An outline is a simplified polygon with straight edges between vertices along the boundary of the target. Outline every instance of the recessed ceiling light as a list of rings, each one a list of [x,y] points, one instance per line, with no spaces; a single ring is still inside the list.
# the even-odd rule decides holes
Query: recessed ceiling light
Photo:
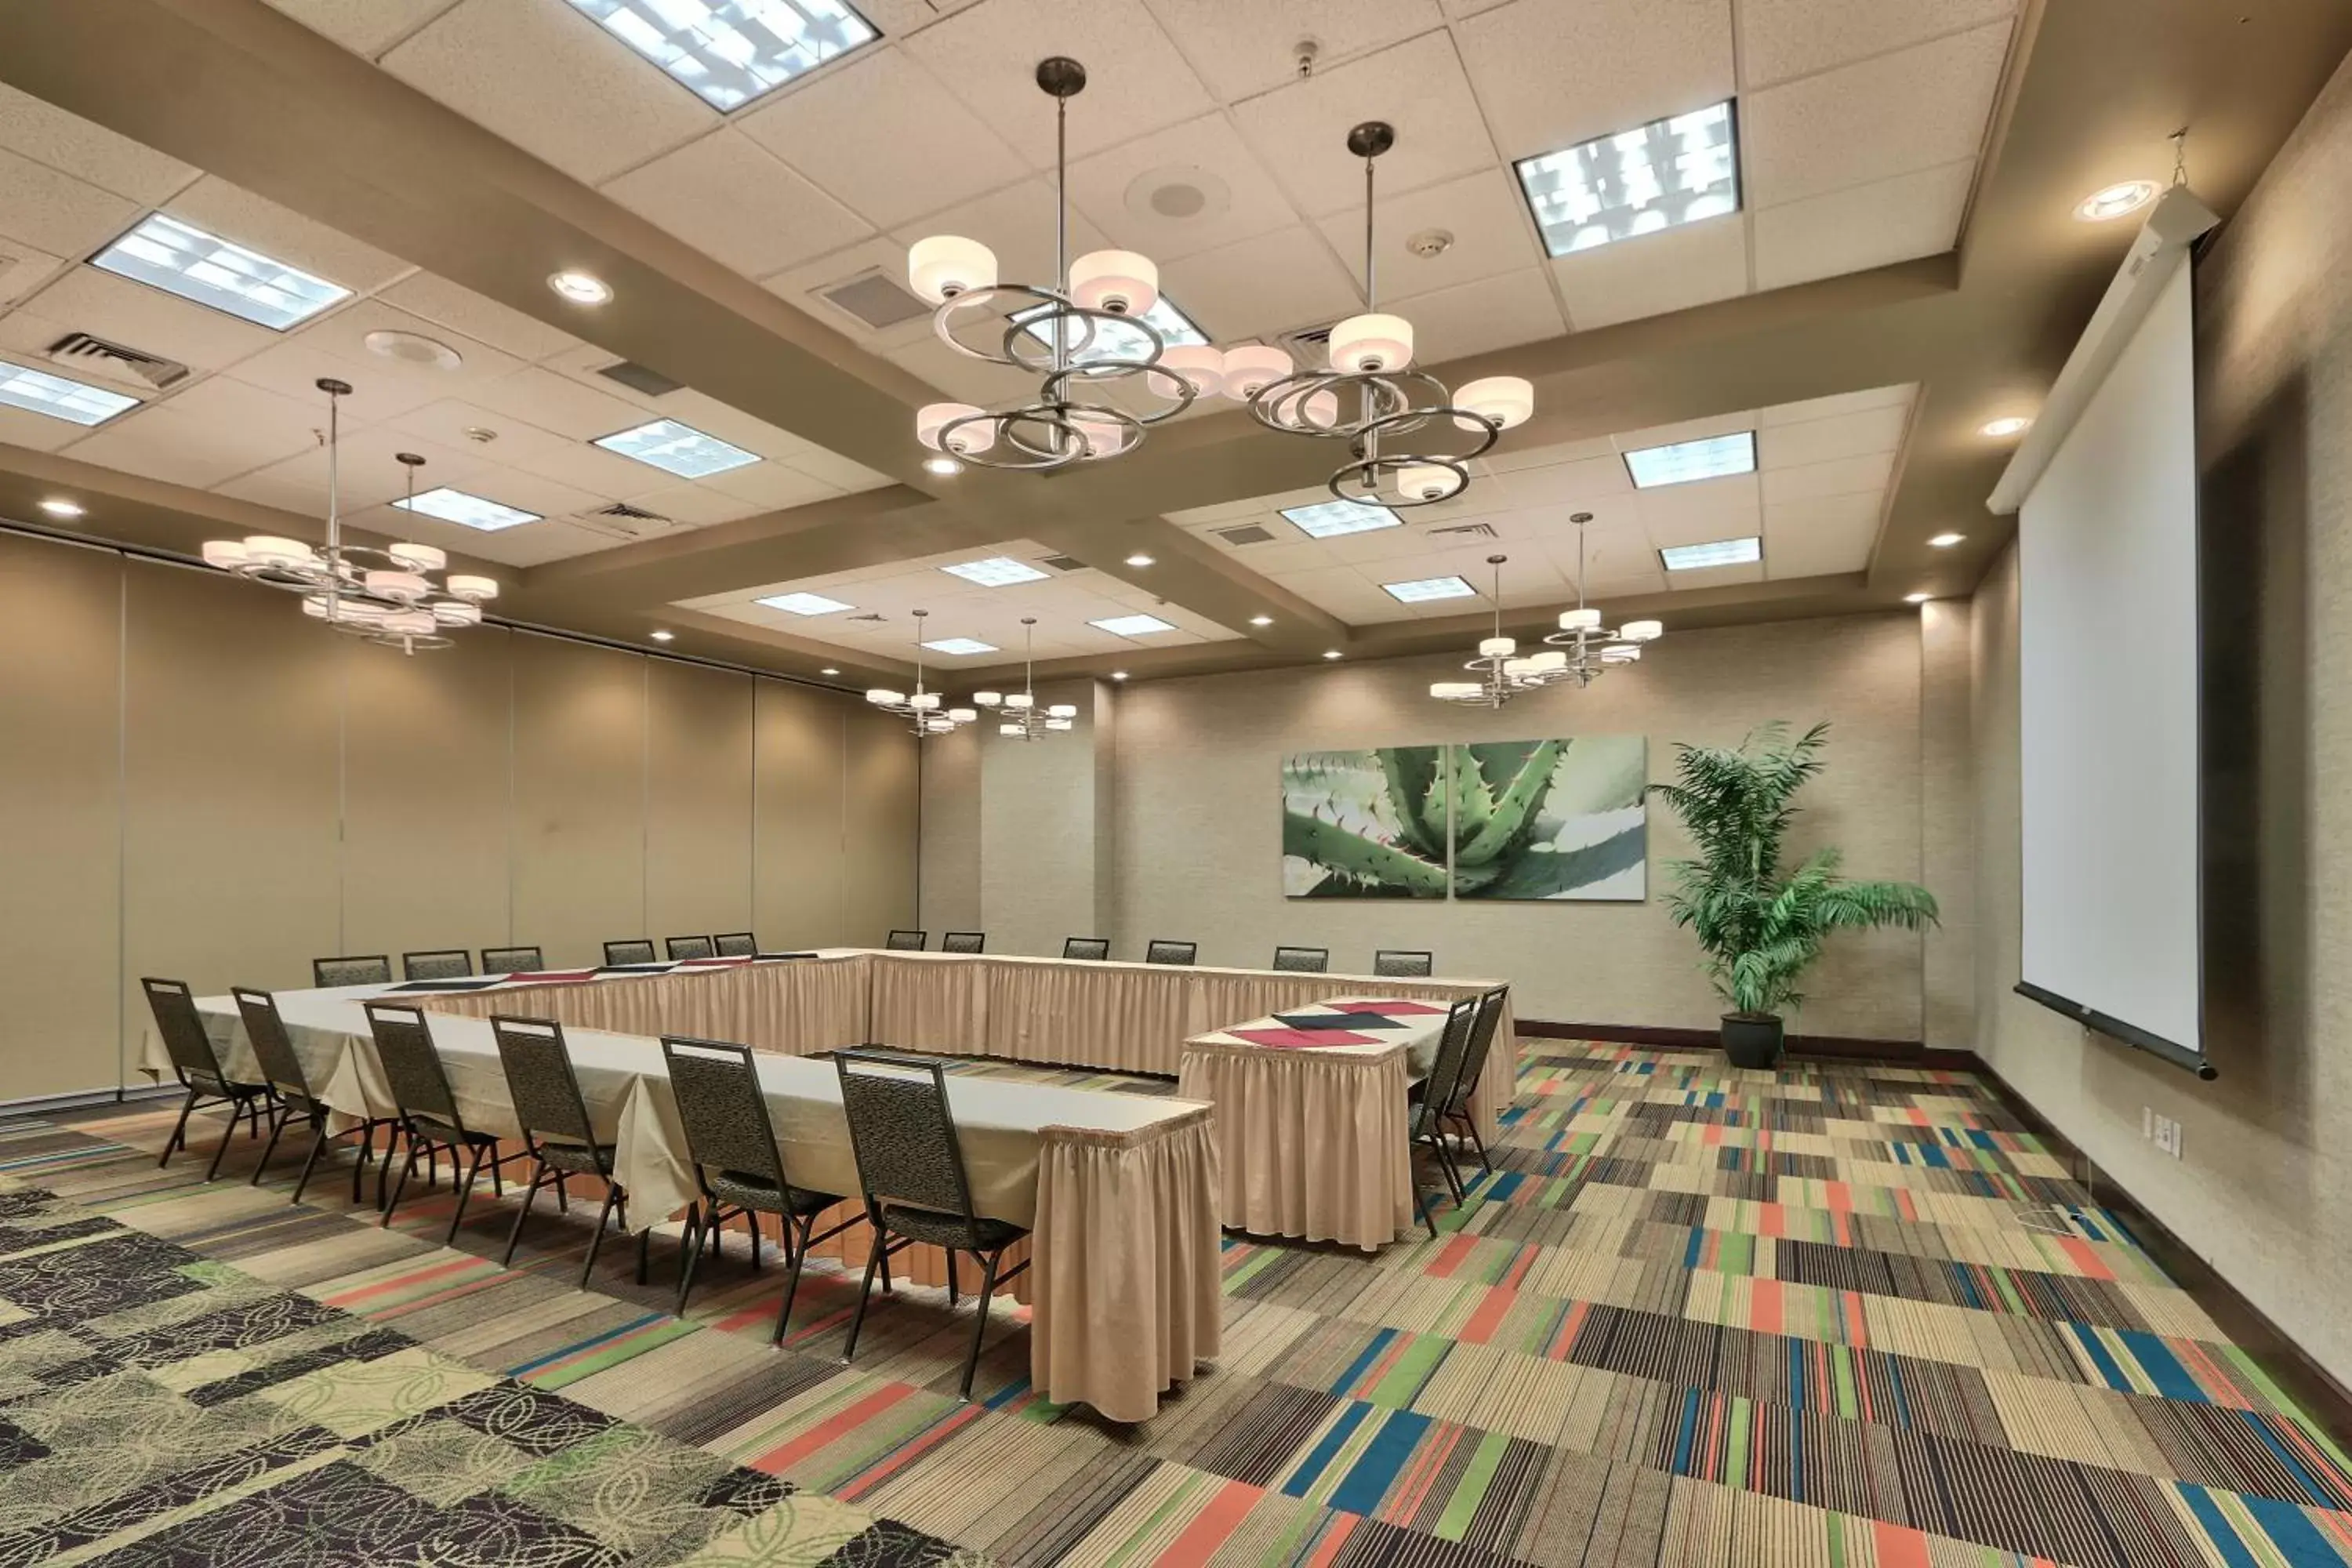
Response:
[[[1326,650],[1322,657],[1328,660],[1338,660],[1343,657],[1342,651],[1338,649]]]
[[[1149,359],[1153,353],[1149,335],[1120,321],[1106,316],[1088,320],[1091,334],[1072,350],[1070,363],[1083,364],[1102,361],[1135,362]],[[1139,318],[1158,332],[1163,347],[1204,345],[1211,340],[1164,292]],[[1027,328],[1027,335],[1049,352],[1054,342],[1042,321]],[[1029,321],[1042,316],[1050,307],[1041,304],[1013,312],[1010,319],[1016,322]],[[1075,324],[1066,330],[1075,341],[1083,335]]]
[[[1150,567],[1155,563],[1155,558],[1147,553],[1138,552],[1128,556],[1124,561],[1127,565],[1137,568]]]
[[[38,503],[40,510],[51,516],[62,519],[75,519],[85,515],[85,509],[79,504],[70,500],[62,498],[47,498]]]
[[[1461,576],[1448,576],[1382,584],[1383,589],[1399,602],[1410,604],[1475,595],[1475,591]]]
[[[674,634],[668,630],[656,629],[649,634],[653,640],[664,643],[673,640]]]
[[[662,418],[594,440],[593,445],[645,463],[683,479],[696,479],[759,462],[759,456],[673,419]]]
[[[2152,180],[2137,179],[2113,184],[2095,192],[2076,205],[2073,214],[2080,221],[2103,222],[2125,216],[2147,205],[2159,193],[2159,186]]]
[[[842,0],[571,0],[572,4],[723,113],[738,108],[782,83],[877,38],[877,30]]]
[[[1514,163],[1515,170],[1550,256],[1559,257],[1738,210],[1736,131],[1731,102],[1727,101]]]
[[[980,585],[992,587],[1008,585],[1045,579],[1049,574],[1013,558],[999,556],[956,563],[939,568],[943,572]]]
[[[1745,431],[1624,452],[1623,459],[1635,488],[1646,489],[1750,473],[1756,468],[1755,432]]]
[[[1931,547],[1941,549],[1948,549],[1963,542],[1965,535],[1955,531],[1947,531],[1931,537],[1927,542]]]
[[[0,360],[0,404],[85,426],[95,426],[139,405],[139,400],[121,394]]]
[[[563,270],[549,276],[548,282],[551,289],[570,302],[585,306],[600,306],[610,301],[614,295],[611,287],[594,275],[581,270]]]
[[[853,605],[817,594],[803,592],[794,592],[756,599],[756,604],[803,616],[814,616],[852,609]]]
[[[1390,509],[1349,500],[1337,500],[1282,510],[1282,515],[1311,538],[1322,539],[1402,525],[1401,521]]]
[[[1129,672],[1122,670],[1114,670],[1109,678],[1116,681],[1126,681],[1129,678]]]
[[[1659,552],[1664,569],[1670,572],[1755,563],[1760,559],[1760,539],[1752,536],[1688,545],[1662,548]]]
[[[1250,617],[1249,625],[1261,627],[1273,625],[1273,617],[1265,615],[1260,615]]]
[[[394,330],[375,330],[363,334],[363,344],[370,353],[404,363],[446,371],[461,368],[463,355],[449,344],[423,334]]]
[[[158,213],[152,215],[90,259],[96,267],[278,331],[295,325],[352,295],[350,289]]]
[[[482,531],[496,531],[540,520],[539,515],[445,486],[392,503],[396,507]]]
[[[1917,605],[1927,602],[1933,597],[1930,594],[1924,592],[1915,592],[1905,596],[1905,603]]]
[[[1089,621],[1089,625],[1118,636],[1133,637],[1176,630],[1173,625],[1151,615],[1139,613],[1130,615]]]
[[[2032,420],[2022,416],[2006,416],[1990,421],[1979,427],[1979,434],[1991,438],[2005,438],[2021,433],[2030,426]]]
[[[944,654],[961,656],[971,656],[998,651],[997,647],[974,638],[957,637],[924,642],[921,646],[926,648]]]
[[[962,465],[955,458],[944,456],[934,456],[924,460],[923,467],[928,472],[940,476],[952,476],[962,471]]]
[[[821,676],[836,677],[842,673],[837,667],[824,667],[820,671]]]

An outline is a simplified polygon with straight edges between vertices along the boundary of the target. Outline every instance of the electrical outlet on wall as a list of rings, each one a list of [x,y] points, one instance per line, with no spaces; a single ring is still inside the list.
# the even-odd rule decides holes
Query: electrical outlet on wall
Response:
[[[2177,1160],[2182,1157],[2182,1134],[2180,1122],[2173,1119],[2151,1112],[2153,1140],[2159,1151],[2167,1153]]]

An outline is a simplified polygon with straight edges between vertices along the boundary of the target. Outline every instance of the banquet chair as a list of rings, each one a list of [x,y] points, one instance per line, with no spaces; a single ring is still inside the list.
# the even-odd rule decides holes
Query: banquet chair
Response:
[[[390,984],[394,979],[389,954],[316,958],[312,961],[314,986],[321,988],[373,984]]]
[[[1271,966],[1274,971],[1319,973],[1328,972],[1328,949],[1277,945]]]
[[[632,939],[618,941],[608,941],[604,943],[604,963],[607,967],[657,963],[656,949],[650,939]]]
[[[1408,1163],[1417,1147],[1425,1147],[1434,1155],[1448,1191],[1459,1206],[1465,1192],[1443,1136],[1439,1109],[1451,1103],[1461,1079],[1481,1005],[1479,996],[1461,997],[1450,1006],[1435,1056],[1427,1077],[1410,1092],[1408,1125]],[[1423,1200],[1417,1173],[1411,1180],[1416,1214],[1435,1240],[1437,1226]]]
[[[688,1210],[677,1310],[681,1316],[706,1243],[717,1251],[720,1227],[727,1217],[742,1216],[751,1225],[753,1268],[760,1267],[759,1213],[774,1214],[789,1272],[771,1342],[782,1343],[805,1260],[813,1246],[837,1236],[868,1215],[857,1212],[820,1234],[812,1234],[818,1215],[849,1198],[793,1184],[789,1178],[760,1083],[752,1052],[743,1045],[664,1035],[660,1044],[700,1196]]]
[[[256,1184],[285,1128],[299,1116],[312,1132],[311,1144],[289,1202],[299,1204],[320,1158],[331,1138],[353,1131],[360,1134],[352,1182],[352,1203],[361,1202],[364,1173],[373,1162],[373,1139],[378,1129],[384,1131],[384,1173],[388,1174],[396,1121],[388,1118],[372,1118],[339,1131],[331,1126],[329,1107],[313,1092],[272,993],[235,985],[230,990],[260,1070],[276,1100],[270,1134],[250,1180]]]
[[[925,951],[928,943],[928,932],[923,931],[892,930],[888,933],[886,944],[886,951]]]
[[[481,950],[481,973],[489,975],[507,973],[537,973],[544,971],[545,963],[541,949],[534,945]]]
[[[1373,974],[1382,977],[1430,977],[1433,972],[1433,953],[1426,951],[1401,950],[1380,950],[1375,952]]]
[[[461,949],[403,953],[404,980],[414,981],[467,977],[474,973],[469,952]]]
[[[1494,1167],[1477,1129],[1471,1100],[1488,1058],[1508,995],[1508,986],[1497,986],[1477,997],[1480,1007],[1458,1074],[1445,1102],[1434,1110],[1438,1134],[1442,1140],[1448,1126],[1458,1127],[1477,1154],[1482,1168],[1491,1174]]]
[[[1109,940],[1104,938],[1066,936],[1062,956],[1065,960],[1104,961],[1109,957]]]
[[[706,935],[670,936],[666,941],[667,957],[674,962],[711,958],[717,954],[712,937]]]
[[[402,1167],[383,1205],[380,1225],[386,1227],[419,1159],[445,1147],[449,1152],[457,1199],[443,1245],[453,1244],[476,1181],[486,1165],[491,1172],[495,1191],[503,1192],[499,1171],[509,1156],[499,1155],[497,1135],[466,1127],[423,1012],[412,1006],[370,1000],[362,1005],[408,1147]]]
[[[856,1162],[877,1245],[868,1260],[845,1352],[845,1364],[853,1358],[877,1266],[886,1267],[888,1253],[919,1242],[947,1249],[950,1306],[959,1300],[956,1253],[970,1250],[983,1266],[974,1331],[961,1384],[961,1397],[968,1403],[989,1318],[989,1305],[997,1288],[1029,1268],[1026,1260],[1000,1274],[1003,1253],[1030,1234],[1020,1226],[974,1214],[969,1177],[948,1095],[944,1066],[938,1059],[852,1047],[834,1052]]]
[[[736,933],[720,933],[712,939],[715,956],[723,957],[752,957],[759,952],[755,933],[746,931]]]
[[[1158,939],[1152,939],[1147,945],[1144,962],[1152,964],[1190,966],[1194,963],[1197,952],[1197,942]]]
[[[192,1111],[208,1103],[230,1105],[233,1113],[205,1174],[207,1183],[215,1177],[240,1118],[251,1116],[256,1132],[273,1097],[268,1084],[231,1079],[222,1067],[188,985],[182,981],[148,977],[141,982],[177,1077],[188,1093],[158,1165],[164,1166],[174,1150],[185,1147],[187,1124]]]
[[[985,938],[983,931],[949,931],[944,934],[940,950],[944,953],[979,954],[983,952]]]
[[[512,1225],[501,1263],[509,1268],[537,1192],[544,1185],[553,1185],[560,1212],[568,1212],[567,1175],[594,1175],[605,1183],[605,1197],[590,1240],[580,1280],[581,1289],[587,1289],[609,1220],[617,1214],[625,1234],[627,1228],[626,1194],[614,1174],[615,1144],[596,1140],[561,1023],[493,1014],[489,1020],[515,1115],[533,1171]],[[648,1230],[638,1235],[636,1282],[643,1285],[646,1276]]]

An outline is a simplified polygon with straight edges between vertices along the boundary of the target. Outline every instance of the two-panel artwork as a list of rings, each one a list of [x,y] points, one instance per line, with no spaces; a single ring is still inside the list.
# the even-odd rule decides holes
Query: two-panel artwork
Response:
[[[1646,897],[1646,738],[1637,734],[1291,753],[1282,763],[1284,892],[1288,897],[1638,901]]]

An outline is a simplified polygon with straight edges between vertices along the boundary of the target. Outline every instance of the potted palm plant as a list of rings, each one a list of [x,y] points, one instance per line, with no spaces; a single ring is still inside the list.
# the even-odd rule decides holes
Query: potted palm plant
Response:
[[[1731,1010],[1721,1017],[1721,1044],[1735,1067],[1771,1067],[1780,1058],[1785,1013],[1803,1005],[1798,984],[1832,931],[1892,926],[1916,930],[1937,921],[1937,905],[1927,889],[1904,881],[1851,881],[1840,874],[1841,851],[1820,848],[1791,870],[1783,867],[1783,839],[1797,812],[1790,800],[1803,784],[1822,771],[1828,724],[1819,722],[1791,742],[1786,723],[1775,721],[1755,729],[1735,748],[1676,745],[1676,782],[1647,786],[1676,811],[1698,854],[1667,866],[1675,885],[1666,900],[1673,921],[1696,933],[1711,983]]]

